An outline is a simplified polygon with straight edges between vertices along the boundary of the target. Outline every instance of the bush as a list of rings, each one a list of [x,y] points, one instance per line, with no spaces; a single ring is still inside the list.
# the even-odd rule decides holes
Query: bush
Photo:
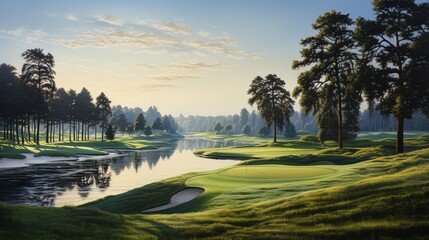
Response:
[[[319,142],[319,140],[317,136],[313,135],[304,135],[306,136],[302,136],[300,139],[301,141],[312,142]]]

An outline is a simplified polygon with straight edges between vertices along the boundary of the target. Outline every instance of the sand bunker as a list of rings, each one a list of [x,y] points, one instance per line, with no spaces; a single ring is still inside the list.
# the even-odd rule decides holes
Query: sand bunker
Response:
[[[143,210],[142,213],[153,212],[154,212],[171,208],[177,206],[181,204],[189,201],[197,197],[203,193],[205,189],[199,188],[187,188],[185,189],[180,191],[176,193],[171,197],[170,202],[170,203],[160,206]]]

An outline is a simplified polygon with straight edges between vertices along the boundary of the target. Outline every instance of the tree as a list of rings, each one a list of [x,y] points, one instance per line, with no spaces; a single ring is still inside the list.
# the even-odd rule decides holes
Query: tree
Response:
[[[152,128],[150,126],[146,126],[144,129],[144,133],[147,137],[148,136],[152,135]]]
[[[225,131],[227,131],[227,134],[230,134],[230,132],[233,128],[232,125],[227,125],[226,127],[225,125],[225,129],[224,127]]]
[[[134,132],[134,126],[130,124],[130,125],[127,126],[125,130],[128,135],[132,135]]]
[[[249,120],[249,118],[250,114],[246,108],[243,108],[240,112],[240,126],[243,127],[247,124],[248,124]]]
[[[102,141],[104,141],[104,134],[108,121],[108,116],[109,118],[112,114],[111,108],[110,106],[111,102],[103,92],[96,98],[95,110],[96,108],[99,119],[100,126],[102,130]]]
[[[269,128],[265,126],[261,128],[260,128],[258,132],[258,135],[266,137],[269,136],[270,132]]]
[[[172,134],[176,134],[179,127],[179,126],[175,120],[172,115],[168,115],[169,125],[169,133]]]
[[[112,124],[109,124],[107,129],[105,133],[106,135],[106,139],[111,141],[114,140],[115,136],[115,132],[113,128]]]
[[[22,73],[21,77],[24,84],[30,86],[34,87],[37,91],[38,97],[38,102],[35,102],[34,105],[36,112],[37,121],[36,138],[36,144],[40,145],[40,123],[43,111],[47,100],[51,99],[56,89],[54,78],[55,72],[53,69],[55,63],[53,56],[49,53],[47,54],[43,53],[43,49],[36,48],[34,49],[29,49],[22,53],[22,57],[24,58],[25,62],[22,68]]]
[[[245,125],[244,125],[242,129],[242,133],[246,135],[250,135],[251,131],[251,129],[249,125],[247,124]]]
[[[215,127],[214,125],[214,130],[217,134],[221,132],[223,128],[221,124],[220,123],[216,123]]]
[[[120,131],[123,133],[127,130],[126,129],[129,125],[129,123],[126,118],[124,114],[120,114],[117,118],[116,125],[115,127]]]
[[[84,87],[79,93],[76,97],[75,107],[76,111],[76,117],[81,123],[81,139],[82,141],[86,140],[86,136],[85,132],[88,130],[90,121],[91,121],[91,113],[93,113],[96,106],[92,103],[93,99],[89,91]]]
[[[377,108],[384,115],[392,114],[397,120],[397,129],[396,154],[404,152],[403,134],[404,130],[404,120],[411,118],[413,113],[420,109],[424,109],[429,101],[428,67],[429,61],[427,51],[429,24],[429,3],[416,4],[414,0],[374,0],[372,4],[376,17],[375,21],[362,18],[358,18],[356,22],[355,37],[360,47],[362,55],[362,66],[359,71],[364,87],[365,96],[372,110],[377,100]],[[418,49],[423,50],[427,54],[421,54]]]
[[[265,121],[269,128],[273,122],[274,128],[273,141],[276,142],[277,141],[276,130],[277,126],[281,131],[285,124],[289,119],[293,112],[293,106],[294,102],[291,98],[289,92],[284,88],[285,82],[274,74],[269,74],[264,78],[257,76],[252,82],[248,91],[248,94],[251,95],[249,102],[250,105],[256,104],[259,111],[262,117]]]
[[[297,134],[294,124],[291,122],[290,122],[286,124],[285,129],[285,137],[294,138],[298,135]]]
[[[134,128],[134,129],[136,132],[140,132],[144,130],[145,128],[146,122],[144,117],[142,113],[140,113],[137,117],[135,121]]]
[[[146,112],[145,113],[146,124],[151,125],[152,125],[157,118],[161,118],[161,114],[158,110],[156,106],[150,106]]]
[[[167,115],[164,115],[161,120],[162,129],[166,132],[169,133],[170,129],[170,121]]]
[[[158,119],[157,117],[152,125],[152,129],[155,130],[162,130],[163,128],[162,122],[160,117],[158,117]]]
[[[350,80],[347,76],[350,71],[353,67],[353,62],[357,55],[353,51],[354,44],[351,27],[353,23],[348,14],[344,14],[334,11],[326,13],[318,18],[312,26],[314,30],[318,31],[318,34],[301,40],[301,44],[304,48],[301,51],[302,61],[293,61],[292,68],[297,69],[304,67],[311,66],[310,69],[301,73],[298,78],[298,85],[294,90],[293,95],[295,98],[301,95],[300,104],[307,115],[312,110],[314,115],[321,110],[320,100],[326,104],[330,104],[328,93],[335,93],[337,102],[336,110],[337,114],[338,142],[339,148],[343,148],[343,140],[342,136],[343,126],[343,103],[346,87],[350,84]],[[331,106],[323,106],[327,109]]]

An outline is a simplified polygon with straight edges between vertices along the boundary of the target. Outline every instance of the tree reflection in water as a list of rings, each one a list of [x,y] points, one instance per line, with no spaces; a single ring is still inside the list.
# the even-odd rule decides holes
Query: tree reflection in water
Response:
[[[46,164],[40,164],[18,169],[0,170],[0,201],[5,202],[29,205],[46,206],[55,206],[55,202],[57,197],[69,192],[76,191],[81,198],[85,200],[92,191],[102,192],[106,191],[111,185],[112,178],[117,177],[127,170],[132,168],[134,173],[138,173],[144,177],[145,172],[139,173],[139,171],[144,163],[152,171],[160,161],[166,161],[170,159],[175,152],[181,153],[186,150],[191,151],[203,148],[223,147],[237,145],[236,143],[196,139],[183,139],[172,143],[166,148],[155,150],[151,150],[130,152],[118,157],[94,160],[76,161],[68,161],[50,162]]]

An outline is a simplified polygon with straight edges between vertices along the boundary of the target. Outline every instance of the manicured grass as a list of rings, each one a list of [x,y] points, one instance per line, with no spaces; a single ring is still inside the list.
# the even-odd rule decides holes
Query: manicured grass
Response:
[[[170,239],[426,239],[429,233],[429,136],[407,139],[407,153],[390,156],[395,140],[360,140],[347,144],[345,149],[337,149],[331,142],[322,147],[316,143],[301,141],[281,141],[277,144],[259,143],[255,146],[208,150],[223,154],[234,154],[238,157],[245,156],[252,159],[236,166],[208,172],[186,174],[148,185],[123,194],[108,197],[85,205],[80,208],[37,208],[0,204],[0,227],[0,239],[31,237],[37,239],[51,238],[122,239],[149,239],[153,238]],[[187,187],[201,187],[206,190],[202,195],[189,202],[156,214],[139,214],[142,210],[167,203],[170,196]],[[121,214],[109,214],[104,211]]]
[[[39,145],[32,143],[27,143],[23,145],[12,145],[6,141],[0,141],[0,158],[17,158],[17,159],[25,157],[20,153],[29,153],[36,154],[36,156],[62,156],[66,157],[70,156],[87,155],[106,155],[109,149],[115,149],[119,150],[124,149],[132,150],[153,149],[164,146],[169,142],[182,137],[181,135],[155,135],[151,136],[118,136],[116,140],[112,141],[83,141],[67,142],[42,143]]]
[[[231,147],[227,148],[215,149],[204,149],[198,150],[194,152],[196,155],[200,155],[204,157],[215,158],[222,158],[245,159],[255,159],[276,158],[283,157],[288,155],[292,155],[307,154],[316,153],[321,150],[327,148],[317,143],[309,142],[305,142],[296,140],[286,141],[282,140],[277,143],[262,144],[254,146]]]
[[[313,177],[335,172],[335,170],[330,168],[314,167],[283,166],[273,165],[263,165],[261,166],[239,166],[232,168],[226,170],[219,173],[219,175],[233,178],[258,179],[289,179],[306,178]]]
[[[0,238],[5,239],[11,238],[18,239],[30,238],[37,239],[54,238],[58,239],[71,238],[100,239],[149,239],[153,238],[170,239],[425,239],[429,232],[429,148],[394,156],[383,156],[355,164],[340,166],[328,166],[337,169],[336,173],[326,174],[326,178],[314,179],[307,181],[294,181],[287,183],[253,185],[249,184],[244,187],[237,187],[240,183],[232,181],[226,186],[233,186],[216,197],[210,198],[205,193],[196,199],[181,207],[184,213],[168,214],[145,214],[123,215],[108,214],[100,210],[72,208],[37,208],[0,204]],[[110,208],[136,204],[140,201],[146,201],[145,194],[150,188],[154,195],[149,197],[157,199],[169,192],[173,194],[173,188],[181,189],[184,183],[204,185],[215,182],[207,179],[205,183],[201,177],[221,178],[221,172],[226,170],[220,170],[208,173],[192,174],[176,177],[157,185],[150,185],[130,193],[108,198],[97,202],[99,205],[108,200],[111,204]],[[233,173],[238,178],[246,178],[241,172]],[[191,207],[212,204],[212,207],[201,207],[196,209]],[[169,185],[173,186],[169,191],[163,191]],[[283,192],[280,197],[272,193]],[[216,186],[219,190],[226,187]],[[309,191],[311,185],[314,191]],[[212,202],[218,202],[215,207]]]
[[[396,132],[392,131],[393,132],[359,132],[358,135],[358,139],[377,139],[392,138],[396,138]],[[404,138],[416,138],[424,135],[428,135],[429,133],[429,132],[417,131],[407,131],[405,132],[404,133]]]

